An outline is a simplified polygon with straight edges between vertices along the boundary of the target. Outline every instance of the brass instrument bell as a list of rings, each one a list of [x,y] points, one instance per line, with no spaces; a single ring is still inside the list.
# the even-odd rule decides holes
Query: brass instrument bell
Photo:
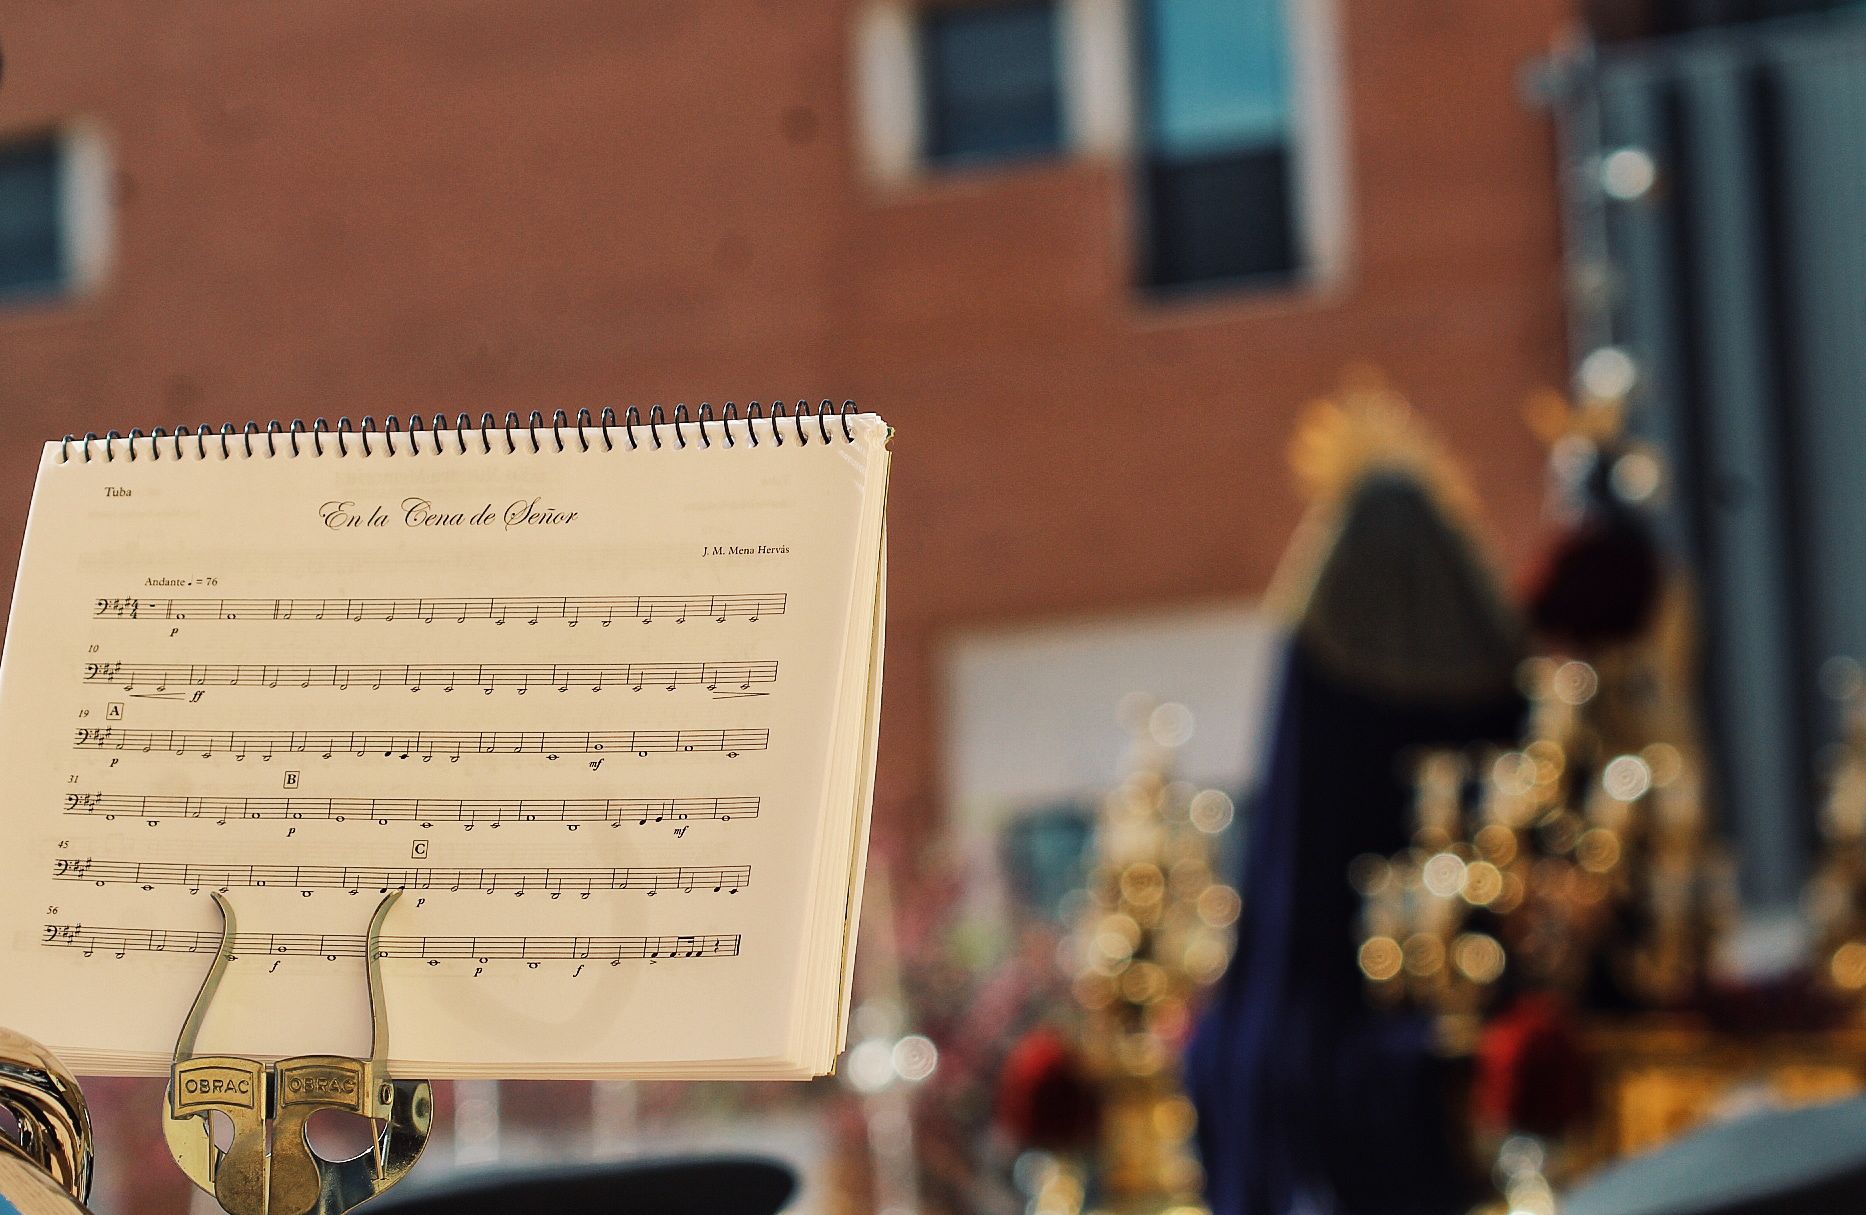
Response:
[[[75,1078],[49,1050],[26,1036],[0,1028],[0,1107],[14,1118],[17,1138],[0,1137],[0,1211],[25,1215],[67,1215],[84,1211],[92,1175],[93,1137],[86,1105]]]

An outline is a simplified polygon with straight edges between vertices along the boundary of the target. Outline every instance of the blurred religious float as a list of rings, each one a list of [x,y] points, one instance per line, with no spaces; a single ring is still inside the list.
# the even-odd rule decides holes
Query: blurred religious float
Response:
[[[1521,623],[1491,571],[1470,488],[1400,397],[1375,375],[1360,372],[1336,396],[1311,405],[1292,445],[1292,460],[1310,506],[1266,596],[1269,613],[1284,624],[1284,639],[1239,885],[1245,900],[1232,963],[1193,1034],[1185,1065],[1213,1215],[1279,1215],[1309,1209],[1356,1215],[1441,1215],[1468,1205],[1474,1190],[1453,1109],[1457,1066],[1448,1061],[1437,1016],[1393,1001],[1370,1002],[1353,952],[1361,905],[1343,878],[1359,856],[1390,857],[1408,844],[1413,796],[1405,766],[1420,750],[1504,743],[1519,731],[1523,707],[1514,679],[1523,654]]]
[[[1594,400],[1575,410],[1546,398],[1531,413],[1549,447],[1558,533],[1522,598],[1538,652],[1518,669],[1527,712],[1516,744],[1424,750],[1415,757],[1412,839],[1401,851],[1357,857],[1347,876],[1363,903],[1357,963],[1374,1006],[1429,1012],[1448,1058],[1469,1060],[1471,1146],[1490,1169],[1497,1196],[1484,1210],[1550,1215],[1559,1189],[1605,1162],[1654,1148],[1746,1108],[1806,1106],[1866,1089],[1866,1033],[1855,1011],[1866,988],[1866,729],[1857,670],[1833,678],[1852,707],[1852,726],[1834,764],[1824,816],[1825,857],[1807,892],[1820,963],[1811,973],[1746,976],[1725,965],[1739,915],[1734,865],[1709,828],[1703,758],[1693,719],[1693,633],[1686,580],[1666,567],[1641,511],[1663,479],[1655,457],[1623,434],[1619,401]]]
[[[1228,794],[1173,779],[1174,755],[1192,737],[1193,715],[1182,705],[1132,697],[1123,709],[1134,737],[1125,775],[1100,803],[1081,913],[1066,946],[1077,1013],[1065,1029],[1044,1025],[1022,1038],[1005,1065],[998,1117],[1024,1150],[1017,1168],[1030,1215],[1204,1215],[1199,1196],[1202,1177],[1193,1144],[1196,1117],[1180,1083],[1178,1061],[1200,993],[1222,974],[1229,956],[1229,930],[1239,913],[1239,895],[1213,876],[1214,839],[1233,821],[1234,805]]]
[[[1734,863],[1713,829],[1715,763],[1697,734],[1692,588],[1655,541],[1645,511],[1664,491],[1663,465],[1624,429],[1618,399],[1536,400],[1530,420],[1548,446],[1555,535],[1515,596],[1496,579],[1469,486],[1394,391],[1364,373],[1307,414],[1291,453],[1311,506],[1267,598],[1287,624],[1287,653],[1239,878],[1214,878],[1213,838],[1235,815],[1229,796],[1174,780],[1172,762],[1192,723],[1174,704],[1137,708],[1127,774],[1103,801],[1068,957],[1075,1009],[1028,1032],[1004,1060],[996,1114],[1020,1153],[1015,1172],[1029,1215],[1282,1215],[1305,1208],[1359,1215],[1553,1215],[1569,1199],[1607,1213],[1628,1184],[1606,1165],[1671,1144],[1687,1160],[1742,1113],[1809,1109],[1866,1089],[1866,680],[1856,667],[1823,673],[1851,724],[1829,767],[1820,870],[1809,885],[1810,965],[1785,973],[1746,966]],[[1761,1134],[1802,1123],[1770,1113],[1745,1124]]]

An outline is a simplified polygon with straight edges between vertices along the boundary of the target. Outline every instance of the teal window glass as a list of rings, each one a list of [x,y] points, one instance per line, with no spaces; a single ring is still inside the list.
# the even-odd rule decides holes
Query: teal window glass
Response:
[[[925,9],[922,15],[921,40],[925,156],[935,164],[999,160],[1045,154],[1060,148],[1062,133],[1056,5],[1040,1]]]
[[[1300,250],[1293,200],[1291,71],[1283,0],[1140,0],[1137,9],[1143,146],[1139,180],[1144,276],[1149,287],[1172,288],[1231,283],[1277,283],[1299,270]]]
[[[56,293],[66,280],[64,217],[61,203],[63,168],[62,144],[56,135],[50,134],[0,144],[0,299]]]

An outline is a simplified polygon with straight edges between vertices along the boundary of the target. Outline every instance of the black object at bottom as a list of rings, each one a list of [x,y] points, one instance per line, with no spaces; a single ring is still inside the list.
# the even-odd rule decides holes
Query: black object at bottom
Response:
[[[754,1157],[710,1157],[704,1158],[489,1170],[457,1176],[431,1186],[416,1184],[395,1190],[368,1205],[371,1215],[512,1215],[515,1211],[549,1215],[776,1215],[790,1200],[797,1188],[796,1174],[780,1161]]]

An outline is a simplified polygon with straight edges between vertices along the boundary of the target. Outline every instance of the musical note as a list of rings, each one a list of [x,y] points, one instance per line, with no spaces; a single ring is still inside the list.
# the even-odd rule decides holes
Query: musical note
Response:
[[[777,681],[778,665],[775,661],[717,662],[691,662],[445,665],[441,664],[410,664],[394,667],[354,664],[175,664],[115,662],[87,662],[83,668],[83,681],[118,686],[127,691],[146,686],[163,693],[170,685],[278,688],[283,683],[302,689],[327,687],[342,691],[359,684],[376,691],[387,685],[420,689],[432,685],[449,692],[459,687],[478,687],[489,693],[498,688],[515,688],[521,695],[533,686],[553,686],[560,692],[586,688],[662,686],[670,692],[687,685],[716,693],[722,683],[744,689]]]
[[[515,618],[532,625],[542,620],[561,620],[573,626],[586,616],[604,626],[622,618],[651,622],[657,615],[683,622],[690,613],[722,623],[733,617],[754,623],[764,615],[782,615],[788,606],[786,593],[702,596],[550,597],[406,598],[328,600],[320,599],[164,599],[100,598],[93,601],[93,618],[106,620],[319,621],[338,619],[350,622],[447,619],[462,624],[474,619],[500,624]]]
[[[65,794],[65,814],[114,819],[119,816],[147,821],[210,818],[221,824],[231,821],[304,820],[369,823],[455,821],[471,826],[509,822],[570,824],[634,822],[638,825],[668,821],[756,819],[760,814],[760,797],[565,799],[503,799],[239,797],[117,794],[93,792]]]
[[[715,751],[733,757],[746,750],[765,750],[769,744],[768,729],[690,729],[598,731],[412,731],[308,731],[128,729],[90,727],[77,729],[74,746],[80,749],[197,754],[204,757],[220,754],[267,759],[280,754],[312,754],[328,760],[339,754],[429,760],[438,755],[456,761],[467,755],[538,754],[552,760],[562,755],[620,751],[640,756]]]
[[[737,957],[741,949],[740,933],[667,936],[474,936],[379,936],[378,957],[432,960],[624,961],[675,958]],[[82,950],[88,955],[99,949],[121,959],[128,952],[195,952],[216,950],[220,944],[219,932],[46,924],[40,944],[50,947]],[[328,961],[363,957],[366,946],[362,934],[241,933],[231,942],[234,954],[320,957]]]
[[[669,889],[688,893],[708,887],[716,893],[736,893],[750,884],[751,865],[560,868],[473,868],[191,863],[60,858],[53,865],[54,879],[140,887],[177,886],[192,890],[243,887],[279,887],[304,890],[335,889],[349,892],[432,889],[524,892],[530,890],[587,894],[597,891],[640,891],[650,894]]]

